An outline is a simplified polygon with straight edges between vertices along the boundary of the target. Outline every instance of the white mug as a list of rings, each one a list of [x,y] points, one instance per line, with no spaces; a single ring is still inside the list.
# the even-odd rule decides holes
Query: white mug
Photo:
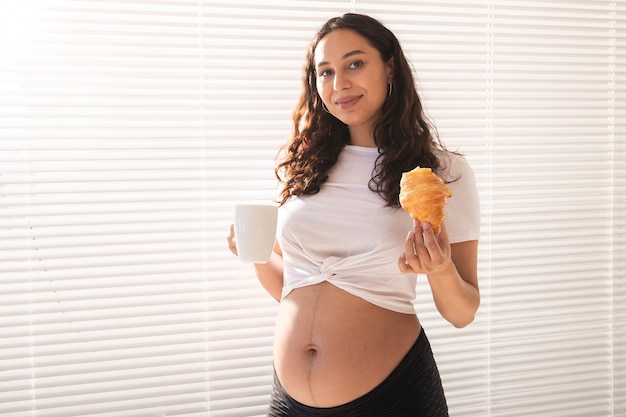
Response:
[[[241,261],[247,263],[264,263],[268,261],[270,257],[275,243],[278,207],[268,203],[264,204],[260,203],[235,204],[235,237],[238,256]]]

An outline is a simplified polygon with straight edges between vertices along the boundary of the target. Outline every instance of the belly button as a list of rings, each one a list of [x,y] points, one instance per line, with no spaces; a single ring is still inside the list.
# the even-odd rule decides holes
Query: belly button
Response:
[[[305,348],[305,353],[309,354],[310,356],[314,356],[316,355],[318,351],[318,347],[314,345],[307,345]]]

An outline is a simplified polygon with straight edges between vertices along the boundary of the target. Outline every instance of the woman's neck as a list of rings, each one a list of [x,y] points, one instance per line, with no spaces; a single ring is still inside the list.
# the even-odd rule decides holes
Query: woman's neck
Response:
[[[351,145],[367,147],[376,147],[376,145],[369,126],[349,126],[350,138],[350,143]]]

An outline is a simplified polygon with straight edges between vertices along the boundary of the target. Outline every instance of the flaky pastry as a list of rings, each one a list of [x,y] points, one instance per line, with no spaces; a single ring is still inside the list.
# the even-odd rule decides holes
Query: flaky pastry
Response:
[[[427,222],[432,226],[435,236],[439,234],[445,215],[444,208],[447,202],[447,198],[452,196],[452,192],[450,188],[446,186],[442,179],[432,172],[431,168],[424,168],[418,167],[410,171],[403,173],[400,182],[400,192],[399,197],[402,208],[410,214],[413,219],[417,219],[421,222]]]

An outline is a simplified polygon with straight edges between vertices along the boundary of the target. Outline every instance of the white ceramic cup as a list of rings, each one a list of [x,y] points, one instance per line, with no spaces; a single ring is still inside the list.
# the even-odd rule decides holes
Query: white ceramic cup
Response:
[[[243,262],[248,263],[264,263],[268,261],[270,257],[275,243],[278,207],[268,203],[251,203],[247,204],[239,204],[235,205],[235,237],[238,255],[239,259]]]

